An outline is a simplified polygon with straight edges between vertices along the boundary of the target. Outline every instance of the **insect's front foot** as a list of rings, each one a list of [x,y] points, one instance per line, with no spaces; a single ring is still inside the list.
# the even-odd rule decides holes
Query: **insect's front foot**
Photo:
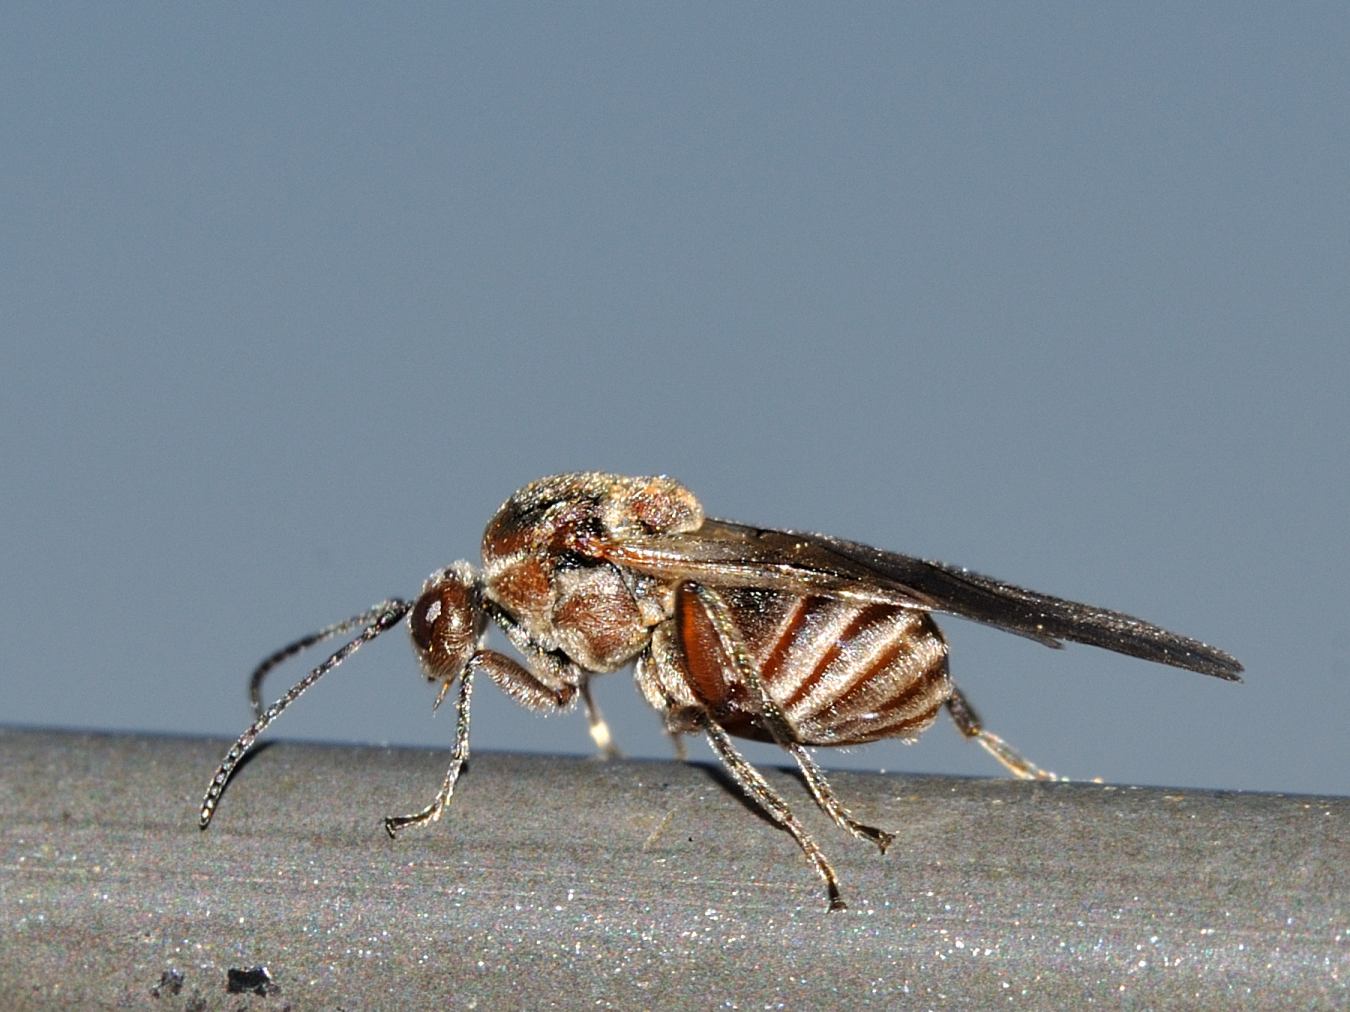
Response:
[[[896,834],[873,827],[866,826],[861,828],[863,828],[865,836],[869,839],[877,846],[880,853],[884,854],[889,846],[896,839]]]
[[[402,816],[392,816],[384,818],[384,827],[391,839],[395,839],[398,832],[410,826],[430,822],[437,822],[442,814],[443,806],[439,801],[416,813]]]
[[[847,910],[847,904],[843,901],[837,886],[832,881],[828,886],[828,895],[829,899],[828,912],[835,912]]]

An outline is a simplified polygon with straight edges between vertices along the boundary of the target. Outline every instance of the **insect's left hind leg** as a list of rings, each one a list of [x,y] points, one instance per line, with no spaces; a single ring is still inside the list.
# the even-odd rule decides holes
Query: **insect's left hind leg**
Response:
[[[1019,778],[1052,781],[1064,779],[1052,772],[1041,768],[1027,759],[1000,737],[984,729],[979,717],[964,695],[953,684],[951,694],[946,701],[946,707],[961,733],[968,738],[974,739],[1012,773]]]
[[[835,911],[847,909],[841,897],[835,872],[822,850],[797,819],[785,801],[733,745],[727,732],[705,714],[699,713],[691,718],[701,725],[712,748],[741,789],[761,807],[771,818],[792,835],[803,852],[826,884],[829,909]]]
[[[836,824],[860,839],[872,841],[883,854],[895,838],[895,834],[861,822],[840,802],[832,787],[806,748],[798,743],[779,743],[793,755],[817,804],[828,814]]]
[[[760,716],[777,743],[794,757],[816,802],[838,826],[860,839],[872,841],[883,854],[894,838],[893,834],[857,820],[840,801],[820,768],[801,741],[789,718],[769,692],[749,654],[722,598],[712,588],[696,585],[695,590],[717,633],[725,655],[735,667],[738,675],[758,701]]]

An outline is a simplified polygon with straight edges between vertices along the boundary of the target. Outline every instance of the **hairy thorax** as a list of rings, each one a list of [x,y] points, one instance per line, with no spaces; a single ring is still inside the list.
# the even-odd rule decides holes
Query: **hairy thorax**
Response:
[[[543,650],[560,650],[587,671],[612,671],[633,659],[650,641],[651,629],[673,613],[673,589],[662,582],[625,571],[588,553],[588,545],[696,530],[703,522],[703,511],[691,492],[665,477],[629,478],[597,473],[548,477],[524,487],[504,503],[487,527],[483,540],[484,584],[487,597],[524,627]]]

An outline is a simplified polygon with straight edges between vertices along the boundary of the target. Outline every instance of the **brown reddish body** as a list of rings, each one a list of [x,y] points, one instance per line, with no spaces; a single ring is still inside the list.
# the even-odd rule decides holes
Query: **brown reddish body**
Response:
[[[840,803],[806,746],[854,745],[894,737],[912,741],[946,707],[960,729],[1021,778],[1055,779],[985,729],[948,674],[947,643],[929,613],[946,611],[1056,646],[1065,638],[1234,681],[1242,667],[1231,655],[1127,615],[1045,595],[960,569],[822,535],[764,529],[706,518],[697,498],[671,478],[581,473],[541,478],[505,501],[484,531],[481,571],[462,561],[430,576],[414,603],[393,599],[281,649],[256,669],[249,688],[258,718],[228,752],[202,802],[200,825],[209,825],[227,779],[264,728],[316,680],[405,616],[423,673],[440,687],[437,702],[459,681],[457,737],[449,771],[435,799],[420,812],[384,820],[390,836],[408,825],[440,819],[466,757],[473,678],[480,670],[518,702],[546,711],[584,700],[592,734],[602,751],[614,753],[609,730],[589,696],[588,678],[635,663],[637,685],[674,735],[702,732],[740,787],[794,838],[825,881],[832,910],[843,907],[832,867],[785,802],[733,745],[732,736],[776,742],[796,760],[817,803],[844,829],[885,849],[893,835],[860,822]],[[360,626],[363,631],[264,712],[259,695],[261,680],[272,667],[306,647]],[[496,623],[523,658],[523,663],[484,645],[487,623]]]
[[[731,622],[755,665],[764,688],[780,708],[801,744],[813,746],[855,745],[890,737],[911,740],[934,720],[950,694],[946,642],[928,614],[882,604],[860,605],[820,596],[797,595],[735,587],[723,593]],[[676,619],[672,629],[682,662],[677,672],[697,704],[731,735],[773,742],[773,730],[761,720],[761,705],[748,686],[727,673],[736,670],[703,603],[687,586],[677,590]]]

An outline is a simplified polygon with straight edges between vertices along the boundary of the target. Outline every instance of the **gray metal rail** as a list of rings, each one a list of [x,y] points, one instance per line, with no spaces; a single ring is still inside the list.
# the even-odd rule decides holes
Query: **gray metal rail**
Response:
[[[196,829],[196,806],[225,743],[0,729],[0,1004],[10,1008],[89,1007],[426,1008],[1076,1007],[1091,1002],[1138,1007],[1345,1007],[1350,1004],[1350,800],[841,773],[831,779],[857,813],[901,833],[885,857],[829,825],[790,772],[768,773],[836,863],[850,910],[827,915],[821,885],[789,837],[750,812],[710,767],[495,754],[477,756],[443,822],[389,841],[379,818],[421,807],[438,786],[446,756],[438,752],[281,744],[263,749],[234,779],[209,832]],[[227,992],[228,971],[266,965],[275,983],[267,998]]]

